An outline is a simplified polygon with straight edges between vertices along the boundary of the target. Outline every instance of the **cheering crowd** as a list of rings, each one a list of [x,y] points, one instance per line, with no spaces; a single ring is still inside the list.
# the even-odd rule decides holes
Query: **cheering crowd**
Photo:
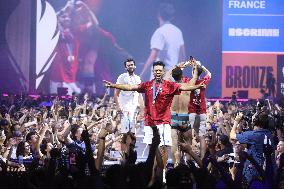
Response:
[[[193,112],[189,112],[187,117],[176,109],[188,97],[196,96],[196,89],[201,94],[205,89],[211,76],[209,70],[194,60],[177,65],[165,74],[163,63],[158,61],[153,64],[154,80],[130,85],[104,81],[107,87],[128,91],[128,97],[127,101],[131,101],[131,95],[136,95],[136,91],[145,94],[145,103],[134,103],[135,109],[122,107],[113,97],[106,94],[101,98],[88,95],[78,96],[74,95],[70,97],[10,95],[1,96],[0,138],[1,150],[0,158],[1,164],[1,182],[4,187],[15,188],[161,188],[165,186],[169,188],[281,188],[283,181],[282,177],[283,155],[283,109],[277,104],[262,99],[256,104],[253,100],[242,104],[233,99],[228,104],[217,101],[212,104],[205,101],[205,112],[197,108],[194,121],[190,120]],[[145,133],[144,142],[149,145],[149,154],[146,161],[136,164],[137,154],[135,147],[136,142],[135,131],[138,127],[143,127]],[[124,63],[129,77],[133,76],[135,62],[131,58]],[[192,65],[192,79],[182,76],[182,70]],[[121,163],[102,169],[105,160],[114,160]],[[172,165],[169,163],[167,149],[172,146]],[[121,157],[114,157],[108,153],[112,150],[120,152]],[[202,68],[206,71],[203,80],[197,77]],[[195,106],[199,105],[196,101],[188,100],[187,105]],[[169,74],[173,76],[175,82],[166,80]],[[138,102],[139,93],[135,98]]]
[[[126,51],[119,47],[112,35],[101,28],[89,1],[70,1],[57,13],[60,38],[56,48],[57,54],[50,70],[50,95],[0,94],[0,178],[1,188],[30,188],[34,189],[49,188],[67,188],[77,189],[90,188],[115,189],[170,188],[174,189],[189,188],[197,189],[210,188],[284,188],[284,176],[283,172],[284,160],[284,113],[283,106],[274,100],[268,99],[250,100],[240,103],[235,95],[227,101],[208,101],[205,94],[212,76],[209,70],[192,56],[189,61],[182,62],[185,58],[185,50],[182,31],[171,23],[175,10],[171,4],[165,3],[160,4],[157,16],[160,26],[151,37],[151,51],[140,75],[135,75],[136,65],[134,58],[127,58],[123,64],[107,64],[116,61],[102,59],[113,53],[131,57]],[[144,131],[143,142],[149,151],[146,161],[139,160],[137,149],[137,130]],[[124,68],[125,72],[118,76],[114,84],[114,77],[110,69]],[[150,81],[143,81],[150,66],[152,74]],[[55,95],[61,89],[67,89],[68,96]],[[184,69],[191,69],[191,75],[185,75]],[[99,91],[106,91],[102,97]],[[113,161],[112,166],[105,163]]]

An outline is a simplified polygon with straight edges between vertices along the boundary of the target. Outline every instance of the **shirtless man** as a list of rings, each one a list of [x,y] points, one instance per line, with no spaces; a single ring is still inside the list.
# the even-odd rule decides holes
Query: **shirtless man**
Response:
[[[176,155],[178,154],[178,130],[182,131],[183,133],[183,137],[187,139],[188,139],[188,137],[191,133],[191,126],[189,122],[188,109],[188,105],[190,98],[190,91],[182,91],[180,95],[175,95],[171,106],[171,135],[172,137],[171,156],[175,167],[179,164],[180,159],[176,159]],[[166,78],[168,81],[172,77],[176,83],[188,83],[193,84],[196,82],[197,78],[197,71],[194,71],[192,80],[187,77],[183,76],[183,72],[182,70],[186,67],[192,65],[194,68],[198,65],[196,65],[194,60],[188,62],[182,63],[174,68],[170,69],[166,74]],[[193,70],[197,70],[198,69],[193,69]]]

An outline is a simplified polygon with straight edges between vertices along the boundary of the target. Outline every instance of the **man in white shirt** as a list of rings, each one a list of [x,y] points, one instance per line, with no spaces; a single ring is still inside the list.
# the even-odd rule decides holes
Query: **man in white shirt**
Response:
[[[118,111],[122,113],[121,124],[121,133],[125,133],[130,132],[134,133],[135,129],[136,120],[137,112],[136,112],[138,105],[140,106],[140,110],[144,110],[142,95],[135,91],[122,91],[118,89],[115,89],[114,98],[117,108]],[[120,75],[117,80],[116,84],[123,84],[136,85],[141,83],[141,81],[140,77],[135,74],[134,73],[136,67],[135,65],[135,61],[132,59],[127,59],[124,63],[125,68],[127,72]],[[143,114],[142,116],[139,117],[143,117]]]
[[[171,67],[175,65],[179,62],[184,61],[185,57],[185,52],[183,36],[181,30],[170,22],[173,19],[175,10],[172,4],[166,3],[162,3],[159,8],[158,19],[160,27],[156,30],[152,36],[151,41],[151,51],[145,64],[140,75],[141,79],[149,67],[153,62],[158,60],[164,62],[166,71],[168,71]]]

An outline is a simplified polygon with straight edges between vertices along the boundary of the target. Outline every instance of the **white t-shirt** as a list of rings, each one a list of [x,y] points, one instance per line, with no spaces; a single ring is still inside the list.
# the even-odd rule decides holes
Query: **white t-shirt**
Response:
[[[135,111],[138,105],[138,101],[139,93],[135,91],[122,91],[121,89],[118,100],[120,107],[123,111]],[[121,84],[136,85],[141,83],[141,81],[140,77],[134,74],[133,75],[129,75],[129,73],[122,73],[118,78],[116,84]]]
[[[158,49],[159,51],[157,59],[164,62],[166,66],[166,70],[169,70],[170,68],[178,63],[180,48],[184,43],[183,36],[181,30],[174,25],[168,22],[167,22],[157,29],[152,36],[151,41],[151,49]]]

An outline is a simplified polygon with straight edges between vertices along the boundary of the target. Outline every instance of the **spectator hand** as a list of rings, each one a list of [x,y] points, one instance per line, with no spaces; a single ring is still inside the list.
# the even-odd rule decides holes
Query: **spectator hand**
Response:
[[[233,181],[234,180],[237,172],[237,167],[235,166],[235,162],[232,167],[229,167],[229,171],[232,176]]]
[[[87,116],[83,118],[82,124],[86,126],[87,125],[89,124],[88,117]]]
[[[241,121],[243,114],[240,112],[239,112],[236,117],[235,120],[235,122],[239,123]]]
[[[64,129],[65,127],[69,127],[70,125],[69,121],[67,120],[66,120],[63,125]]]
[[[85,141],[85,144],[89,139],[89,135],[86,125],[85,128],[82,133],[81,136],[83,141]]]
[[[7,113],[5,114],[5,118],[10,124],[11,120],[10,115]]]
[[[188,153],[192,152],[192,150],[191,146],[189,142],[183,142],[185,143],[179,142],[178,144],[181,150]]]

